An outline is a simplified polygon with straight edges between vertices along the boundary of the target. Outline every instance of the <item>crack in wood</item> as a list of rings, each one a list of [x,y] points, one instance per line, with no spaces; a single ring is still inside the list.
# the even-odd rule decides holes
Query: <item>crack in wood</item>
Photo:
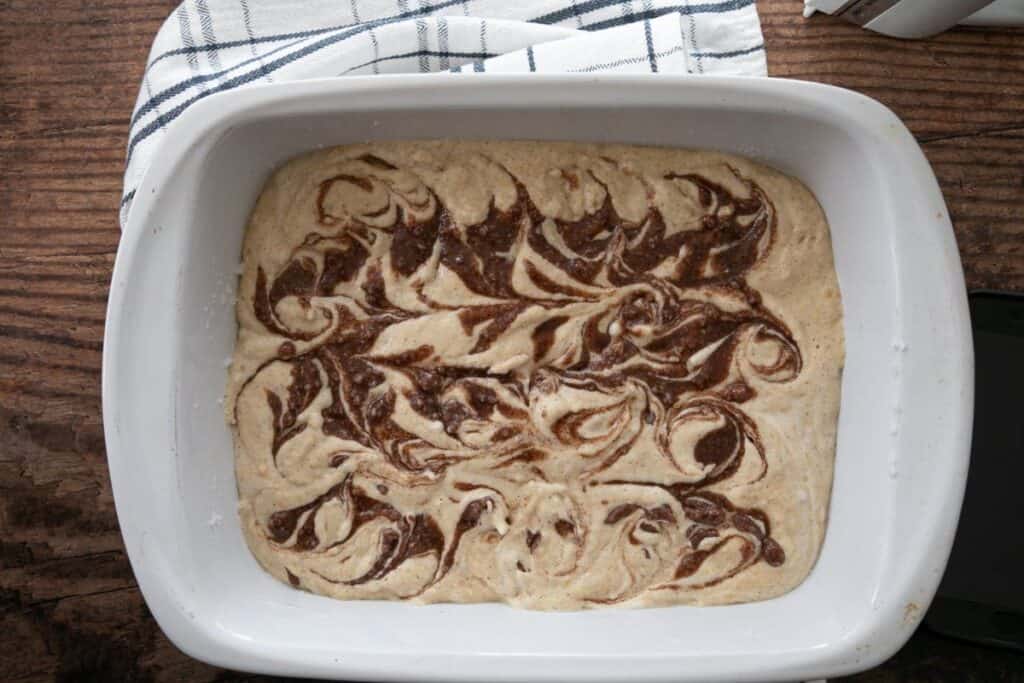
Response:
[[[972,138],[1016,132],[1024,132],[1024,123],[1006,126],[1002,126],[955,133],[931,136],[923,136],[918,138],[918,142],[923,145],[936,142],[967,138]]]

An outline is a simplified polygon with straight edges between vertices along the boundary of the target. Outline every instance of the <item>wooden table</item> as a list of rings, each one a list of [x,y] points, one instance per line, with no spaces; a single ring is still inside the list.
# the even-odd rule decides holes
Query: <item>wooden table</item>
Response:
[[[177,0],[61,0],[37,5],[29,0],[0,0],[0,677],[8,680],[203,681],[244,679],[189,659],[166,640],[152,619],[138,591],[121,542],[105,463],[100,404],[100,362],[107,287],[119,237],[117,214],[127,126],[151,39]],[[893,108],[916,134],[936,171],[952,215],[969,287],[1024,291],[1024,32],[1011,30],[957,30],[927,42],[901,42],[878,37],[824,15],[804,21],[799,0],[759,0],[772,74],[832,83],[864,92]],[[1018,680],[1011,671],[1024,671],[1024,656],[981,650],[920,632],[895,660],[856,679],[862,681],[941,680]]]

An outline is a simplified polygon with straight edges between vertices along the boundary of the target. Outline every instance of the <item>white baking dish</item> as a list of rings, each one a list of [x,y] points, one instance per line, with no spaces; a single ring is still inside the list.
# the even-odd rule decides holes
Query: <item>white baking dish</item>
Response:
[[[947,212],[933,175],[910,133],[890,111],[866,97],[820,85],[770,79],[443,75],[348,78],[247,88],[203,100],[182,115],[139,189],[114,270],[104,348],[103,393],[107,449],[118,514],[128,553],[149,607],[168,636],[184,651],[207,662],[248,671],[356,679],[769,681],[829,676],[867,668],[891,655],[915,629],[937,586],[952,540],[967,470],[971,420],[973,361],[962,272]],[[755,604],[542,614],[495,605],[433,605],[336,601],[291,589],[262,572],[244,544],[237,517],[231,441],[219,404],[236,329],[232,305],[243,227],[258,192],[271,170],[293,155],[321,146],[377,139],[438,137],[568,139],[712,148],[751,156],[802,178],[817,195],[830,221],[845,311],[847,347],[834,486],[825,545],[810,578],[788,595]]]

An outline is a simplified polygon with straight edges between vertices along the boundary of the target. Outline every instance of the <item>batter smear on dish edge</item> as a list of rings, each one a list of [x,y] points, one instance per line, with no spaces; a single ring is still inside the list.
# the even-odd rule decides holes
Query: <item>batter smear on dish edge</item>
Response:
[[[745,601],[777,595],[800,582],[813,564],[823,532],[832,468],[842,353],[841,311],[827,228],[815,199],[795,180],[737,157],[666,149],[557,143],[438,142],[346,146],[300,158],[276,173],[256,205],[246,238],[238,310],[240,331],[228,387],[228,415],[235,431],[241,517],[247,541],[264,568],[296,587],[342,598],[401,598],[428,601],[501,601],[540,609]]]

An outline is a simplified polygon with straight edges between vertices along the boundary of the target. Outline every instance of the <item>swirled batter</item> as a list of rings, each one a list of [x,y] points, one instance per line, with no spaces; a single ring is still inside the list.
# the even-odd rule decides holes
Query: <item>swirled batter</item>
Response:
[[[537,609],[751,601],[787,592],[808,575],[822,541],[832,474],[843,350],[840,298],[824,214],[808,190],[794,179],[741,158],[707,152],[565,143],[436,141],[383,143],[334,148],[291,161],[270,178],[254,210],[245,240],[237,313],[240,329],[229,380],[227,414],[234,431],[241,520],[249,547],[266,570],[295,587],[340,598],[381,598],[468,602],[497,600]]]

